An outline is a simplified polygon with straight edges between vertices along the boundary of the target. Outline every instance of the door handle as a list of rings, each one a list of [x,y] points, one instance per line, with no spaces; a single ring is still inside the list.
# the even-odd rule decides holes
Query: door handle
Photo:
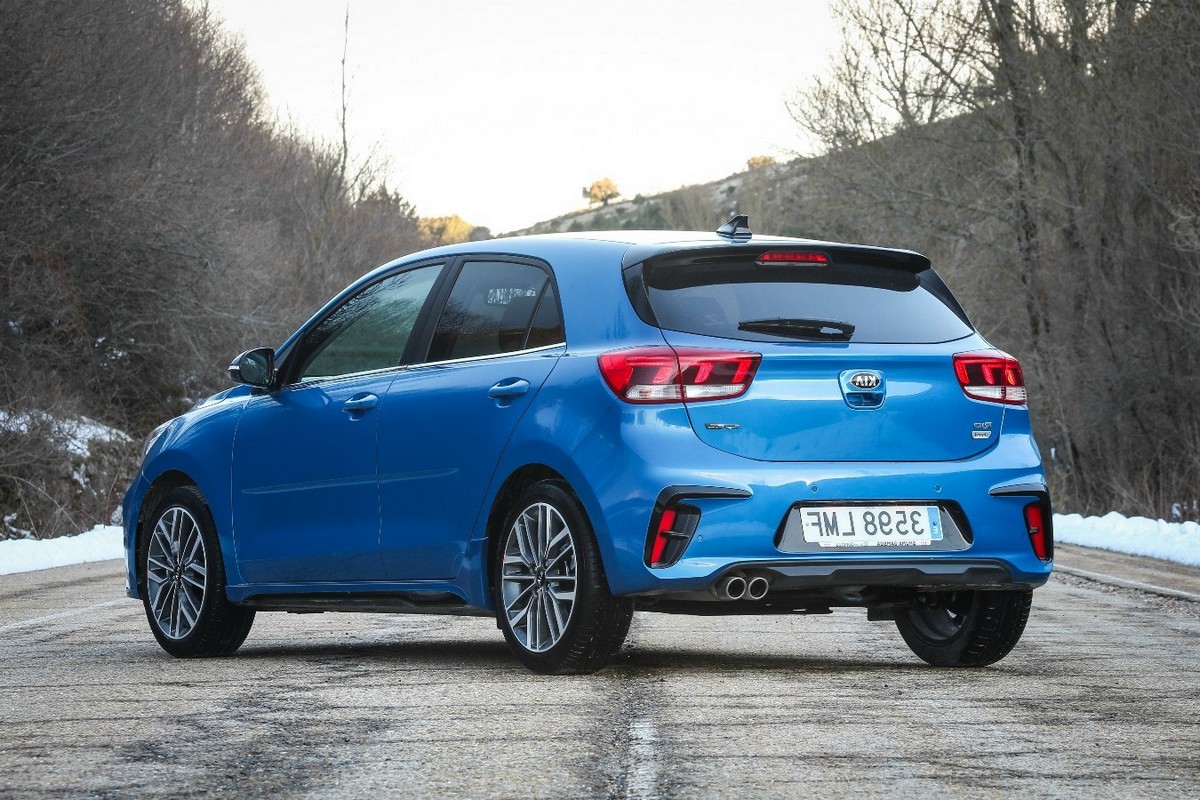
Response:
[[[524,394],[530,389],[530,384],[527,380],[521,379],[507,379],[492,386],[488,391],[488,396],[495,399],[500,399],[513,398]]]
[[[364,412],[374,408],[378,401],[378,397],[375,394],[367,393],[355,395],[347,400],[342,405],[342,410],[347,413],[351,414],[355,414]]]

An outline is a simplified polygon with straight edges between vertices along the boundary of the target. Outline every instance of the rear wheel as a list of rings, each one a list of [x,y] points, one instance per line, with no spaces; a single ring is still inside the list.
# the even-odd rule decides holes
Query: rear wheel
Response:
[[[151,630],[164,650],[177,657],[223,656],[233,653],[246,639],[254,619],[254,610],[230,604],[225,595],[225,576],[219,544],[210,512],[198,488],[187,486],[171,490],[156,509],[144,534],[139,553],[141,593]]]
[[[616,655],[627,634],[632,616],[632,601],[614,598],[608,590],[592,528],[578,500],[560,485],[542,481],[524,490],[506,518],[494,565],[494,582],[498,622],[514,655],[530,670],[546,674],[587,674],[604,667]]]
[[[1031,606],[1032,590],[975,591],[932,592],[920,595],[915,606],[897,615],[897,627],[908,646],[921,659],[934,666],[976,667],[991,664],[1003,658],[1015,647],[1025,628]]]

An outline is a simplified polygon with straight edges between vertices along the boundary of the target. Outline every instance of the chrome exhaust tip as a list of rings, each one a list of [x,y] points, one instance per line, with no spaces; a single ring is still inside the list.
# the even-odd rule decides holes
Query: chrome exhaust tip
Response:
[[[715,592],[718,598],[724,600],[735,600],[742,599],[745,595],[747,591],[747,581],[741,576],[734,575],[725,578],[719,582],[715,589]]]
[[[756,576],[749,579],[746,584],[745,597],[747,599],[756,601],[761,600],[767,595],[769,588],[769,584],[766,578],[760,576]]]

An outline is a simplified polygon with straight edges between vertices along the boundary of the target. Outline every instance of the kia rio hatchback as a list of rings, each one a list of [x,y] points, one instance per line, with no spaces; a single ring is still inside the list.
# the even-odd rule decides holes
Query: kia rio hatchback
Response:
[[[346,288],[281,346],[244,352],[228,368],[236,384],[153,431],[124,506],[128,594],[143,601],[151,630],[166,652],[183,657],[227,655],[243,644],[258,611],[364,611],[492,615],[519,661],[538,673],[587,673],[608,664],[624,642],[634,610],[690,614],[820,614],[836,607],[865,607],[868,620],[893,620],[915,655],[935,666],[980,666],[1005,657],[1024,631],[1034,588],[1047,582],[1052,564],[1051,508],[1018,362],[986,343],[925,257],[910,251],[753,235],[741,216],[714,233],[618,232],[521,237],[436,248],[386,264]]]

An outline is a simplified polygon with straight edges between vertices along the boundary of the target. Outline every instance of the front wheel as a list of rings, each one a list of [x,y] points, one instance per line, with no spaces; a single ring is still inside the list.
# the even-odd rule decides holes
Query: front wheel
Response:
[[[896,622],[900,633],[912,651],[923,660],[934,666],[967,667],[986,666],[1002,659],[1015,647],[1025,628],[1031,606],[1032,590],[961,591],[924,593],[918,597],[915,606],[899,613]]]
[[[593,532],[579,501],[559,484],[542,481],[524,490],[506,518],[495,560],[493,584],[499,625],[516,657],[532,671],[545,674],[589,674],[607,665],[621,648],[632,620],[632,601],[615,598],[609,592]]]
[[[141,593],[151,629],[163,650],[177,657],[227,656],[237,650],[247,637],[254,619],[255,610],[231,604],[225,596],[225,576],[219,543],[210,512],[199,490],[188,485],[168,491],[151,518],[139,550]]]

